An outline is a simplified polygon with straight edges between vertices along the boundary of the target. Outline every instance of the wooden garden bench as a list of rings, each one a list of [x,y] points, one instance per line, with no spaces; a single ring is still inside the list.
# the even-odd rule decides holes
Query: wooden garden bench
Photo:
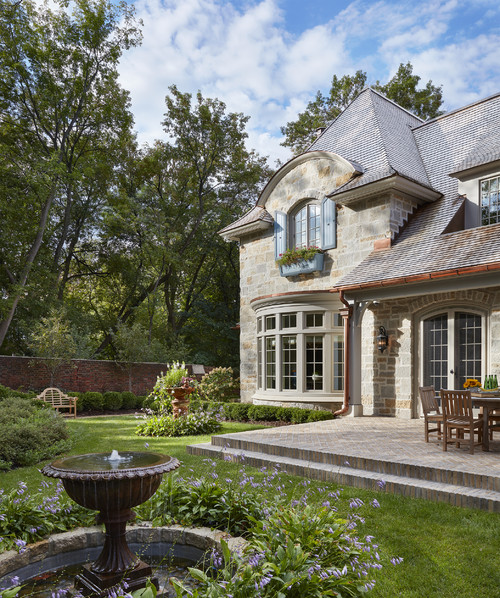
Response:
[[[61,410],[69,410],[69,415],[75,417],[76,417],[76,405],[78,398],[76,397],[70,397],[57,388],[47,388],[40,394],[36,398],[49,404],[59,412]]]

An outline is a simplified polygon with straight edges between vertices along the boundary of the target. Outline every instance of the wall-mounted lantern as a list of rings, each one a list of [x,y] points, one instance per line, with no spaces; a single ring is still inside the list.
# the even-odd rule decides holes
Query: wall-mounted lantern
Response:
[[[379,329],[379,333],[376,338],[377,342],[377,346],[378,350],[382,353],[387,349],[388,345],[388,336],[386,330],[384,326],[380,326]]]

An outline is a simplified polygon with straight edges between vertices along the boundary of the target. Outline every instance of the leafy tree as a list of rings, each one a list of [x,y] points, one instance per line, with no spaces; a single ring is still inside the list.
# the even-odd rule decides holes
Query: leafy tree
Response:
[[[113,311],[117,316],[99,350],[106,350],[120,324],[147,317],[149,330],[153,328],[155,318],[162,318],[164,343],[176,345],[183,336],[184,330],[200,303],[213,292],[214,273],[226,266],[227,247],[216,233],[250,206],[268,173],[264,160],[245,148],[245,126],[248,119],[241,114],[227,113],[225,105],[217,99],[206,99],[198,92],[196,99],[172,86],[166,100],[167,110],[163,124],[169,141],[159,141],[144,150],[136,167],[123,182],[128,201],[123,201],[107,224],[109,233],[102,250],[108,265],[114,264],[111,283],[117,290]],[[184,341],[196,346],[199,340],[185,337]],[[229,301],[238,304],[238,289]],[[113,233],[116,229],[122,231],[118,239]],[[226,320],[225,325],[229,327],[231,321]]]
[[[3,196],[1,201],[2,243],[0,250],[0,283],[4,300],[0,314],[0,347],[4,342],[20,301],[30,299],[34,277],[43,269],[47,292],[53,292],[59,273],[59,264],[64,263],[62,289],[67,279],[67,265],[63,254],[71,255],[82,228],[74,214],[77,204],[89,213],[88,192],[91,181],[102,178],[102,164],[109,164],[124,135],[128,135],[132,124],[128,94],[119,87],[117,66],[122,51],[139,42],[140,36],[133,19],[133,10],[125,2],[114,4],[105,0],[76,0],[70,14],[62,0],[58,10],[29,0],[14,3],[0,0],[0,163],[10,182],[0,187]],[[16,240],[4,241],[14,230],[20,232]]]
[[[304,112],[299,114],[297,120],[289,122],[281,128],[281,133],[286,136],[282,145],[291,148],[295,156],[304,152],[313,141],[317,130],[335,119],[366,86],[367,74],[359,69],[353,76],[345,75],[340,78],[333,76],[330,91],[326,97],[319,90],[314,100],[309,103]],[[411,112],[424,119],[433,118],[441,113],[440,108],[442,104],[442,88],[433,85],[431,80],[421,89],[416,89],[420,81],[419,76],[413,74],[413,68],[411,64],[401,64],[393,78],[384,85],[377,81],[372,87]]]
[[[43,317],[35,327],[31,336],[30,347],[33,351],[34,355],[41,358],[41,362],[49,372],[51,381],[50,386],[54,386],[54,377],[58,369],[70,363],[72,358],[76,356],[77,350],[77,345],[71,331],[69,324],[63,314],[54,310],[47,317]]]

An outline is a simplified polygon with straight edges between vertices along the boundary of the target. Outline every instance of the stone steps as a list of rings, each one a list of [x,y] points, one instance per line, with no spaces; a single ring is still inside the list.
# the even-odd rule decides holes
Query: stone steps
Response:
[[[379,490],[377,482],[384,481],[384,491],[411,497],[443,502],[457,506],[474,508],[494,512],[500,512],[500,479],[497,475],[477,474],[465,471],[450,470],[442,467],[392,461],[384,459],[370,458],[315,449],[296,448],[244,439],[241,434],[214,436],[211,443],[192,445],[187,447],[188,453],[201,456],[222,457],[240,462],[242,454],[246,464],[256,467],[279,465],[281,470],[289,474],[325,481],[333,481],[340,484],[372,490]]]

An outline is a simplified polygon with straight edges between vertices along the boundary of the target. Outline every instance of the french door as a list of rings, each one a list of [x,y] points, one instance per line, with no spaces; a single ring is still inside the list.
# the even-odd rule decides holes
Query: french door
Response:
[[[466,378],[473,378],[482,379],[485,337],[484,330],[484,317],[478,314],[457,310],[448,310],[423,320],[421,329],[422,351],[422,374],[421,378],[424,386],[433,385],[436,390],[443,388],[452,389],[462,389]]]

